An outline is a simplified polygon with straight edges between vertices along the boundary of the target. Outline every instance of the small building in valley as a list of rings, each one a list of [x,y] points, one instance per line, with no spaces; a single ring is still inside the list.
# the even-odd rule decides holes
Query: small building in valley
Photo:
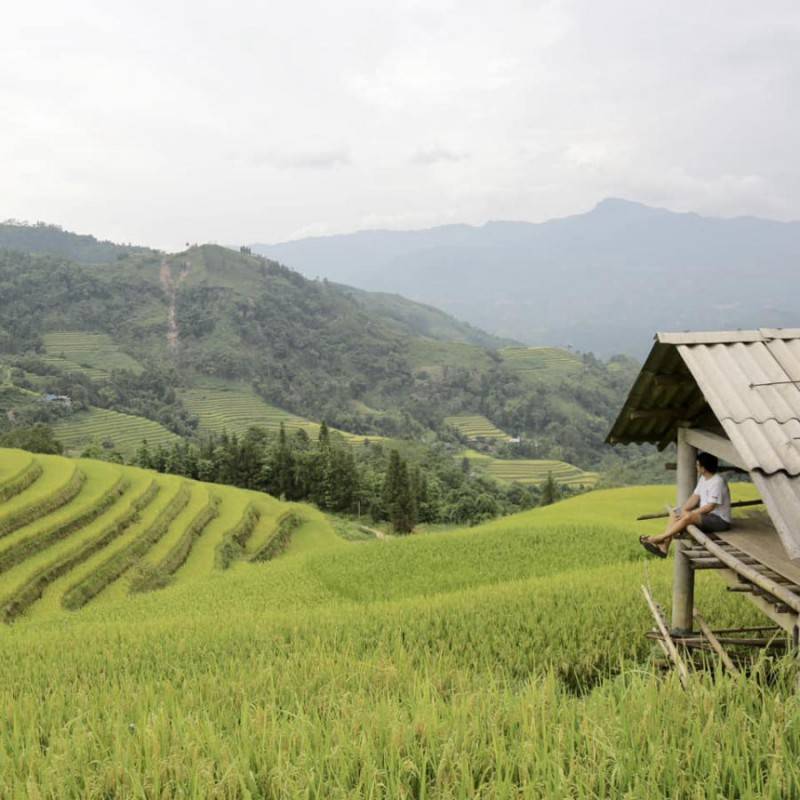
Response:
[[[610,443],[654,443],[661,449],[675,442],[677,446],[677,501],[682,504],[692,493],[696,482],[695,461],[698,449],[715,455],[723,462],[747,473],[760,494],[764,511],[735,518],[730,532],[707,535],[690,525],[687,536],[676,541],[673,585],[672,630],[687,635],[694,629],[694,576],[697,569],[714,569],[729,585],[729,590],[744,594],[798,645],[800,610],[800,329],[761,329],[745,331],[658,333],[655,342],[606,441]]]

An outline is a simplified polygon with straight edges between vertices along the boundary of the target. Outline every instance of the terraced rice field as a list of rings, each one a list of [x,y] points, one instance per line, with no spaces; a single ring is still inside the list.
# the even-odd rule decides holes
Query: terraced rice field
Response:
[[[74,370],[83,372],[95,379],[107,378],[113,369],[125,369],[140,373],[142,367],[135,359],[120,350],[110,337],[105,334],[76,331],[64,331],[45,334],[43,338],[46,351],[44,360],[68,370]]]
[[[59,609],[64,587],[105,571],[101,552],[92,573],[76,565],[53,594],[2,631],[0,699],[3,797],[97,800],[108,798],[347,798],[452,800],[456,798],[564,798],[594,800],[601,798],[726,798],[783,800],[800,796],[800,737],[796,655],[761,661],[750,675],[729,675],[709,652],[709,670],[692,670],[688,689],[655,665],[653,643],[643,636],[653,625],[639,588],[644,581],[662,603],[669,604],[672,563],[646,557],[635,532],[654,532],[660,522],[631,523],[636,514],[660,508],[674,497],[674,486],[659,486],[597,492],[466,530],[335,545],[316,517],[299,528],[287,555],[262,565],[235,560],[229,570],[218,570],[208,558],[239,522],[252,497],[233,505],[225,487],[219,515],[204,527],[170,587],[128,595],[112,582],[75,614]],[[708,570],[696,575],[695,602],[713,628],[765,624],[758,611]],[[170,527],[198,516],[206,497],[191,486],[189,498],[148,552],[161,564],[180,541]],[[161,516],[181,490],[181,481],[163,486],[133,525]],[[146,492],[152,474],[105,466],[133,483],[108,511]],[[95,497],[113,486],[113,476],[88,475]],[[734,485],[735,499],[748,499],[754,487]]]
[[[128,415],[105,409],[92,408],[86,411],[80,411],[54,423],[53,428],[56,436],[64,445],[68,452],[79,453],[94,442],[105,448],[109,444],[125,456],[132,456],[145,439],[149,446],[170,445],[181,438],[160,424],[142,417]]]
[[[214,388],[186,389],[180,392],[181,399],[189,411],[198,417],[200,434],[220,434],[224,431],[233,434],[243,435],[251,427],[257,426],[276,433],[282,422],[288,434],[301,429],[306,431],[310,437],[315,439],[319,433],[319,424],[297,416],[267,403],[250,388]],[[383,437],[356,435],[341,431],[336,431],[352,444],[361,444],[365,439],[378,440]]]
[[[458,415],[445,417],[445,424],[454,428],[467,438],[476,440],[481,439],[502,442],[510,441],[512,437],[507,433],[498,428],[490,421],[485,417],[481,415]]]
[[[561,348],[545,347],[526,347],[512,346],[498,350],[506,366],[523,376],[540,377],[564,375],[578,372],[582,369],[582,364],[579,358],[567,350]]]
[[[497,480],[520,483],[528,485],[538,485],[546,481],[549,473],[560,484],[576,487],[581,486],[589,488],[595,485],[599,477],[597,473],[584,471],[577,467],[566,462],[556,460],[500,459],[471,450],[467,450],[460,453],[459,458],[467,457],[473,466],[486,472]]]
[[[0,450],[0,620],[8,622],[79,610],[95,602],[125,601],[130,594],[160,589],[177,580],[207,577],[242,561],[261,556],[279,530],[280,520],[289,512],[297,516],[299,525],[319,521],[321,514],[303,506],[285,504],[263,494],[197,482],[135,468],[91,460],[29,454],[14,450]],[[248,507],[257,510],[252,525],[242,527],[239,522]],[[31,470],[34,479],[21,480]]]

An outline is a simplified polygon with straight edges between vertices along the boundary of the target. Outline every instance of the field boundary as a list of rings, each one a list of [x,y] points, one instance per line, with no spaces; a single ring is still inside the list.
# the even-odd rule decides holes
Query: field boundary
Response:
[[[88,525],[104,513],[115,504],[120,497],[124,496],[130,486],[129,482],[121,473],[115,484],[111,487],[88,510],[83,511],[64,521],[52,526],[44,531],[27,537],[0,552],[0,575],[29,557],[47,548],[56,542],[65,538],[75,531]]]
[[[20,509],[0,521],[0,537],[4,537],[41,517],[51,513],[69,502],[79,494],[86,480],[86,474],[76,466],[67,482],[39,500]]]
[[[172,522],[189,502],[191,494],[188,481],[183,481],[177,491],[151,525],[147,528],[126,547],[111,556],[95,570],[66,591],[62,599],[62,606],[69,610],[77,610],[85,605],[132,566],[135,561],[139,558],[165,534]]]
[[[305,520],[295,511],[286,511],[278,519],[271,535],[266,543],[250,557],[250,562],[264,562],[270,560],[286,550],[293,533]]]
[[[238,522],[228,531],[224,534],[222,540],[216,549],[216,562],[217,568],[225,570],[236,560],[242,556],[245,546],[261,516],[257,509],[251,501],[245,508]]]
[[[0,610],[5,622],[13,621],[42,596],[47,587],[56,579],[67,573],[75,566],[86,560],[120,535],[138,519],[141,512],[153,501],[161,488],[154,479],[137,499],[132,502],[130,508],[103,529],[99,535],[85,544],[74,549],[57,560],[46,565],[36,572],[16,591],[4,600]]]
[[[131,583],[130,592],[143,592],[165,588],[173,580],[175,572],[185,563],[195,542],[201,535],[210,522],[219,515],[220,497],[211,494],[208,503],[198,512],[186,528],[178,541],[164,558],[157,564],[143,567]]]
[[[40,462],[32,456],[25,465],[13,475],[6,479],[0,486],[0,502],[5,502],[19,494],[30,486],[42,476],[44,470]]]

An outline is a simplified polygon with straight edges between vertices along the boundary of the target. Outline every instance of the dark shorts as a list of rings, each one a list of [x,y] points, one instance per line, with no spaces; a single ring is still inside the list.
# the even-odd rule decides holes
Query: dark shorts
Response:
[[[722,517],[713,513],[702,514],[698,528],[705,533],[712,533],[728,531],[731,527],[729,522],[725,521]]]

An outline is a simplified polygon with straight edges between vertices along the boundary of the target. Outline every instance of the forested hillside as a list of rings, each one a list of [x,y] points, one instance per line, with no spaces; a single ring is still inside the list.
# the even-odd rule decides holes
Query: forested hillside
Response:
[[[192,438],[202,423],[217,432],[225,426],[224,397],[246,421],[249,406],[255,418],[276,413],[291,427],[293,419],[321,421],[349,433],[449,442],[455,447],[473,446],[502,458],[557,459],[591,469],[606,453],[602,440],[637,367],[624,357],[605,363],[589,355],[509,345],[436,310],[398,297],[371,294],[323,281],[310,280],[272,260],[207,244],[171,256],[144,249],[119,249],[104,263],[79,264],[64,256],[0,249],[0,350],[2,383],[17,400],[6,404],[3,426],[43,422],[56,423],[68,438],[79,421],[81,431],[104,428],[98,409],[150,420],[175,435]],[[462,431],[446,421],[455,415],[482,415],[506,435],[494,441]],[[65,252],[72,255],[79,243],[44,226],[27,229],[27,249],[42,250],[41,242],[66,241]],[[69,398],[69,404],[39,400],[42,393]],[[224,398],[215,409],[210,405],[214,397]]]

